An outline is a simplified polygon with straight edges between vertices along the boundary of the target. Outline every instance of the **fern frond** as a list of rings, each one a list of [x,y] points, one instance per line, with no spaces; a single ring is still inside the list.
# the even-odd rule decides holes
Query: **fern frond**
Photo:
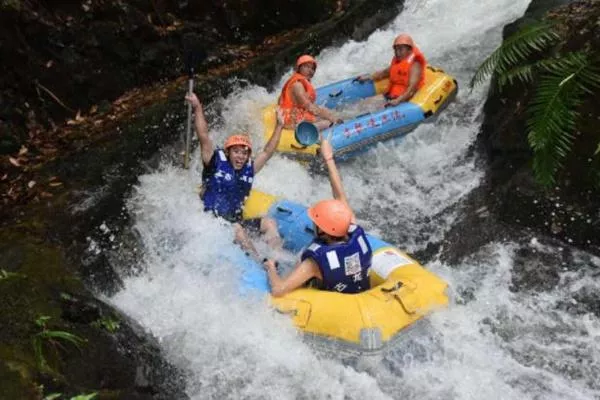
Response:
[[[542,75],[536,88],[536,92],[530,103],[528,110],[529,116],[527,122],[528,140],[534,152],[534,172],[536,177],[541,184],[547,187],[555,183],[555,174],[562,165],[562,161],[567,156],[571,149],[578,115],[577,108],[581,104],[584,91],[579,87],[577,71],[566,69],[552,73],[548,72]]]
[[[527,64],[527,65],[516,67],[499,75],[498,77],[497,84],[498,89],[502,91],[506,85],[512,86],[517,80],[523,83],[533,83],[534,72],[536,64]]]
[[[558,33],[554,30],[553,25],[543,22],[526,27],[507,38],[479,67],[469,84],[471,88],[482,83],[491,75],[495,72],[500,73],[506,72],[513,67],[527,61],[531,54],[540,52],[547,48],[559,38]]]

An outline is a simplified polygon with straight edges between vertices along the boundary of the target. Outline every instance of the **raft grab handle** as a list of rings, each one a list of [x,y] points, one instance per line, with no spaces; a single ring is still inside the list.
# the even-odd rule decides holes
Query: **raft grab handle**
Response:
[[[277,206],[276,208],[278,212],[283,213],[289,215],[291,215],[293,213],[292,210],[286,208],[282,206]]]
[[[329,93],[329,97],[334,98],[339,97],[343,92],[343,90],[341,89],[337,90],[339,91]]]

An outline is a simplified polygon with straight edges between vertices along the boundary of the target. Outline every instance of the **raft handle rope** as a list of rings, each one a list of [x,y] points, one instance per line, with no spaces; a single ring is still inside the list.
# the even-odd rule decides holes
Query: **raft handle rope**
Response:
[[[399,290],[403,285],[404,284],[400,281],[398,281],[392,287],[388,288],[382,287],[381,290],[384,293],[390,293]]]

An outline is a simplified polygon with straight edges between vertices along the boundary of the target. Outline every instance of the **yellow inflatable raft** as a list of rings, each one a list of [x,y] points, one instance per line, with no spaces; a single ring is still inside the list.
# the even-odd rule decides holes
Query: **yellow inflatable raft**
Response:
[[[374,254],[370,274],[371,290],[358,294],[345,294],[309,288],[299,289],[280,298],[271,298],[271,302],[279,311],[290,315],[294,324],[303,332],[332,340],[363,352],[379,350],[404,329],[433,311],[448,304],[447,283],[400,250],[378,238],[367,235]],[[313,225],[306,213],[306,207],[259,192],[253,191],[246,204],[244,211],[246,219],[268,215],[276,220],[286,248],[297,253],[311,242]],[[246,281],[249,285],[269,290],[262,267],[256,266],[262,274],[252,274],[254,282]]]

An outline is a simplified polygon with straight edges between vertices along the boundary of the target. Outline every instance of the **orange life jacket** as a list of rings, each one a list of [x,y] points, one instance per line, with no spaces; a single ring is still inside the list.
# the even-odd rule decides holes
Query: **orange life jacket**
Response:
[[[315,115],[311,113],[302,105],[295,103],[292,91],[292,87],[296,82],[300,82],[303,86],[312,104],[316,101],[316,92],[313,86],[304,75],[296,72],[292,76],[284,85],[278,101],[279,106],[283,113],[284,119],[284,124],[287,126],[295,125],[304,120],[306,121],[313,122],[316,120]]]
[[[410,71],[414,63],[418,63],[421,64],[422,72],[420,79],[417,85],[417,89],[419,89],[424,85],[425,79],[425,69],[427,64],[424,56],[417,47],[413,47],[412,53],[400,61],[395,57],[391,60],[389,75],[389,84],[387,92],[387,97],[392,98],[396,98],[402,95],[407,89],[409,85],[409,79]]]

